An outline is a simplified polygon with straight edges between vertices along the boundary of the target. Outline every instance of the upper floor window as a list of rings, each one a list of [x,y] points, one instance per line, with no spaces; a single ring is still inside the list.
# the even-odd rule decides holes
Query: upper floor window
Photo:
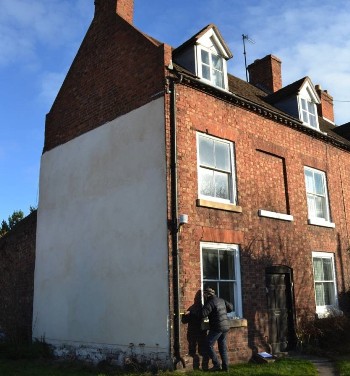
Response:
[[[239,250],[237,245],[220,244],[210,243],[202,243],[201,246],[202,283],[203,289],[209,287],[215,290],[217,296],[226,300],[233,304],[234,310],[229,316],[234,317],[242,317],[241,279],[240,273]]]
[[[319,315],[323,315],[327,314],[327,311],[330,311],[336,308],[337,304],[336,300],[336,285],[334,265],[334,255],[330,253],[318,252],[312,252],[315,295],[316,305],[316,311]]]
[[[330,218],[328,196],[327,188],[326,175],[324,172],[312,168],[306,167],[304,169],[307,199],[309,223],[314,224],[321,224],[321,225],[325,222],[330,222]]]
[[[199,196],[212,199],[223,202],[232,203],[236,202],[235,191],[234,162],[234,154],[233,143],[202,134],[198,134],[197,144],[198,146],[198,174]]]
[[[200,76],[205,79],[209,81],[214,85],[221,88],[225,88],[224,65],[224,60],[221,56],[217,55],[210,51],[201,48],[200,51]]]
[[[311,127],[317,129],[318,129],[317,114],[316,104],[309,100],[302,98],[301,99],[301,110],[302,118],[303,122],[307,124]]]

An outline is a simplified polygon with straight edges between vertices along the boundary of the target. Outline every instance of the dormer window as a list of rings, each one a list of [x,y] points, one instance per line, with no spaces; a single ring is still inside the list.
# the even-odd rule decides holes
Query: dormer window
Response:
[[[199,75],[206,80],[210,81],[214,85],[221,88],[225,88],[224,71],[224,65],[223,58],[211,52],[201,48],[201,60],[200,64]]]
[[[306,123],[313,128],[318,129],[317,116],[316,107],[315,103],[312,102],[303,98],[301,98],[301,103],[302,119],[304,123]]]
[[[319,99],[314,87],[311,82],[309,78],[306,78],[303,83],[300,89],[298,99],[299,114],[299,118],[303,123],[304,125],[319,131],[319,129],[317,110],[316,104],[319,103]]]
[[[209,25],[202,30],[182,45],[173,51],[173,61],[190,72],[198,79],[204,83],[223,90],[228,90],[227,64],[227,60],[232,58],[232,54],[222,37],[218,29],[213,25]]]

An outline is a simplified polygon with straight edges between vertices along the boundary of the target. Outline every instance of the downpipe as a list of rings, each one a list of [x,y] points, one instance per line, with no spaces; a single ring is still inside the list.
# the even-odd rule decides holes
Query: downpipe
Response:
[[[182,79],[182,76],[179,78],[170,77],[170,131],[171,141],[170,139],[171,149],[171,224],[172,246],[173,278],[174,318],[173,316],[174,334],[174,342],[173,346],[174,356],[174,369],[177,369],[178,364],[181,363],[184,369],[186,367],[185,362],[181,355],[180,326],[181,322],[180,315],[180,304],[179,300],[180,296],[179,281],[179,257],[178,246],[179,242],[178,209],[178,189],[177,166],[177,135],[176,100],[176,83],[181,83]]]

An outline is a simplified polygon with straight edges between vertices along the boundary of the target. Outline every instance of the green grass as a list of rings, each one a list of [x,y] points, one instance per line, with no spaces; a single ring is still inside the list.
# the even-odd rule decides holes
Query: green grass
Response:
[[[340,376],[350,376],[350,359],[348,360],[340,360],[336,362],[336,366]]]
[[[78,363],[67,363],[37,360],[10,360],[0,359],[0,375],[9,376],[111,376],[122,375],[117,371],[112,371],[106,372],[82,365]],[[251,376],[255,375],[264,376],[317,376],[315,368],[310,362],[301,360],[289,359],[285,358],[269,364],[243,364],[231,366],[229,373],[220,372],[216,372],[215,375],[245,376]],[[211,374],[203,371],[186,371],[187,376],[201,376]],[[177,375],[179,373],[163,372],[159,374],[164,376]],[[140,376],[140,373],[135,375]]]

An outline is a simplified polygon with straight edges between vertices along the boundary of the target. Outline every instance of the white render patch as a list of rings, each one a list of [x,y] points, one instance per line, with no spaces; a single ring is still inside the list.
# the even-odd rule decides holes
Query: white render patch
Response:
[[[170,354],[168,274],[166,172],[164,110],[164,98],[160,98],[130,113],[85,134],[44,154],[41,163],[34,290],[33,325],[33,338],[42,339],[57,346],[72,343],[78,346],[105,348],[106,344],[115,348],[128,347],[130,343],[144,344],[144,352],[156,347],[163,353]]]

